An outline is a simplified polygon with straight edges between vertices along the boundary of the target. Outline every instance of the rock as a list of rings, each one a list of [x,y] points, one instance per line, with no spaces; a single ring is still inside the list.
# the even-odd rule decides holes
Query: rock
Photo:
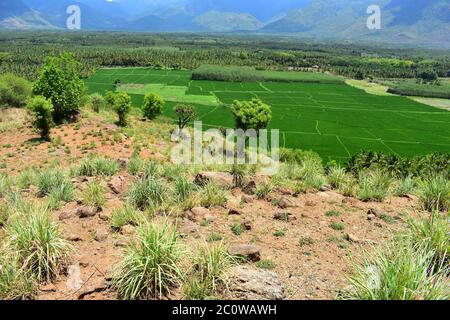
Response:
[[[377,217],[373,214],[368,214],[367,217],[368,220],[371,221],[375,219]]]
[[[242,214],[241,211],[235,208],[231,208],[233,209],[229,209],[228,214],[229,215],[240,215]]]
[[[204,219],[205,216],[210,214],[211,213],[209,209],[202,207],[195,207],[190,210],[191,214],[188,214],[188,218],[193,221],[196,222],[200,221],[200,220]]]
[[[99,213],[99,218],[104,221],[109,221],[111,217],[111,214],[109,212],[105,212],[103,211]]]
[[[244,194],[242,197],[242,200],[243,202],[248,204],[249,203],[253,203],[254,199],[252,196]]]
[[[305,203],[306,206],[311,207],[317,206],[317,202],[311,200],[307,200]]]
[[[359,243],[360,241],[360,239],[356,236],[352,234],[347,234],[346,239],[350,242]]]
[[[81,273],[80,266],[77,264],[73,265],[68,266],[67,271],[67,277],[66,284],[68,289],[72,291],[74,291],[78,290],[82,287],[83,283],[83,282],[81,278]]]
[[[194,183],[200,186],[204,186],[210,182],[214,182],[216,184],[221,187],[231,188],[233,185],[233,177],[231,174],[224,172],[200,172],[196,177],[194,181]]]
[[[285,197],[282,197],[279,202],[279,206],[281,209],[285,209],[290,207],[294,207],[294,203],[289,199]]]
[[[50,283],[40,288],[41,291],[44,292],[55,292],[57,291],[57,287],[52,283]]]
[[[179,225],[178,230],[180,234],[184,235],[188,235],[193,233],[197,233],[199,230],[199,226],[195,223],[190,220],[186,219],[183,219]]]
[[[94,239],[99,242],[101,242],[105,241],[108,237],[108,232],[104,230],[97,230],[95,233]]]
[[[128,163],[128,159],[123,158],[119,158],[118,160],[117,158],[117,163],[118,163],[120,168],[122,169],[126,169]]]
[[[88,206],[84,206],[77,209],[77,215],[81,218],[85,218],[92,217],[96,215],[98,211],[98,208],[96,208]]]
[[[227,202],[226,207],[230,209],[238,208],[240,206],[241,200],[237,197],[239,196],[227,196]],[[235,190],[237,189],[232,189]]]
[[[131,235],[135,234],[136,230],[134,226],[128,225],[126,225],[121,227],[120,232],[123,235]]]
[[[215,216],[212,214],[206,214],[203,218],[203,220],[208,222],[212,222],[216,220],[216,216]]]
[[[90,263],[89,262],[87,258],[86,257],[82,257],[81,259],[80,257],[79,264],[80,266],[84,268],[88,267]]]
[[[247,230],[252,230],[252,222],[249,220],[245,220],[243,223],[243,225],[246,229]]]
[[[248,183],[242,189],[243,192],[248,195],[252,195],[255,194],[256,188],[256,184],[253,180]]]
[[[278,192],[283,195],[290,195],[290,196],[294,195],[294,194],[293,190],[292,190],[288,188],[283,187],[279,187],[275,190]]]
[[[73,234],[69,235],[66,239],[69,241],[76,242],[82,241],[82,239],[79,235]]]
[[[324,192],[318,192],[317,195],[323,198],[329,198],[330,196],[328,193]]]
[[[373,215],[378,218],[382,216],[384,212],[379,209],[375,208],[371,208],[367,211],[367,215]]]
[[[64,211],[59,214],[59,220],[61,221],[69,219],[72,217],[72,213],[69,211]]]
[[[278,212],[274,214],[274,219],[279,220],[286,222],[290,222],[296,220],[297,218],[292,213],[286,212]]]
[[[351,206],[355,206],[357,204],[357,200],[353,198],[349,197],[345,197],[342,201],[342,204],[347,204]]]
[[[331,191],[332,189],[333,188],[329,185],[325,185],[321,187],[319,191],[324,192]]]
[[[230,282],[229,291],[243,300],[282,300],[284,297],[284,288],[276,273],[260,269],[255,269],[248,266],[235,266],[230,269]]]
[[[119,247],[124,248],[122,247],[127,247],[128,243],[126,240],[120,239],[118,240],[114,243],[115,248],[116,247]]]
[[[125,179],[123,176],[116,176],[115,178],[114,176],[108,184],[108,187],[116,194],[120,194],[122,193],[124,189]]]
[[[260,248],[258,246],[250,244],[237,244],[239,245],[234,245],[229,248],[229,253],[230,255],[244,258],[248,261],[258,262],[261,258],[260,252]]]

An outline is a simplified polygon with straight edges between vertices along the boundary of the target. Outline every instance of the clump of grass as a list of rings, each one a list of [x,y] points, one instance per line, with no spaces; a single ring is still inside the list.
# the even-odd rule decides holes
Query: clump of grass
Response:
[[[5,244],[5,252],[11,256],[15,257],[23,270],[30,275],[36,277],[37,281],[42,282],[51,281],[56,277],[66,264],[70,253],[72,249],[71,245],[64,239],[60,230],[57,224],[53,222],[48,211],[44,208],[36,207],[31,211],[16,217],[9,223],[6,229]]]
[[[329,210],[331,211],[327,211],[325,214],[325,216],[330,217],[336,217],[341,215],[341,213],[339,211],[335,210]]]
[[[233,164],[230,169],[230,173],[233,177],[233,183],[234,187],[242,187],[243,183],[244,183],[244,179],[248,173],[248,166],[244,164]]]
[[[299,241],[300,246],[308,246],[314,244],[314,240],[310,237],[306,236],[302,237],[301,237]]]
[[[38,284],[33,275],[25,274],[23,269],[20,266],[17,259],[0,259],[0,300],[24,300],[33,299],[37,296],[38,288]]]
[[[328,170],[328,176],[327,174],[328,181],[333,188],[338,189],[339,189],[342,184],[347,180],[347,174],[344,168],[343,168],[339,166],[331,166]]]
[[[389,224],[393,224],[395,221],[395,220],[391,215],[384,213],[383,212],[380,216],[380,219],[384,221]]]
[[[225,191],[212,182],[211,182],[207,184],[206,184],[201,193],[201,199],[200,201],[201,205],[205,207],[222,206],[226,203],[227,200],[225,195]]]
[[[83,191],[82,196],[83,203],[86,205],[97,208],[101,208],[105,205],[106,201],[105,192],[105,188],[101,185],[102,184],[98,181],[95,180],[90,182],[86,185],[86,189]]]
[[[190,197],[194,191],[194,184],[187,179],[183,176],[176,178],[175,183],[175,193],[178,201],[184,201]]]
[[[33,184],[35,183],[37,174],[36,170],[33,168],[27,168],[23,170],[22,170],[16,179],[16,184],[19,189],[25,189],[29,187]]]
[[[7,193],[11,191],[11,188],[12,184],[9,178],[6,176],[2,174],[0,176],[0,197],[4,197]]]
[[[242,223],[235,223],[231,225],[231,230],[234,235],[238,236],[242,234],[246,231],[246,228],[244,224]]]
[[[128,225],[137,226],[141,223],[145,221],[144,215],[140,212],[129,206],[125,206],[118,209],[113,212],[111,216],[111,227],[116,230],[120,230],[123,226]]]
[[[138,157],[136,156],[132,157],[128,163],[127,170],[131,175],[136,175],[139,173],[144,171],[146,164],[146,162]]]
[[[434,250],[430,250],[424,246],[419,246],[412,244],[409,240],[399,239],[393,242],[365,255],[364,260],[361,265],[355,265],[355,269],[354,273],[350,278],[351,289],[345,291],[343,294],[343,299],[371,300],[448,300],[450,297],[446,283],[445,276],[446,270],[440,267],[434,274],[430,273],[430,266],[433,265],[435,254]]]
[[[342,222],[332,222],[330,225],[330,226],[333,230],[340,231],[344,230],[345,228],[345,224]]]
[[[213,233],[209,234],[207,238],[207,242],[214,242],[221,241],[223,240],[223,236],[220,234],[216,233]]]
[[[162,298],[163,295],[170,292],[170,289],[179,284],[183,276],[180,266],[180,260],[182,253],[179,245],[177,233],[168,223],[164,223],[161,227],[155,224],[145,224],[140,226],[137,231],[138,235],[137,241],[133,242],[127,249],[126,253],[122,261],[118,265],[112,280],[112,286],[117,291],[119,298],[127,300],[135,300],[155,298]]]
[[[436,210],[441,211],[445,211],[449,210],[450,196],[450,182],[446,178],[442,176],[438,176],[419,182],[419,188],[418,195],[424,209],[425,210],[432,212]]]
[[[0,201],[0,227],[1,227],[5,226],[7,222],[10,215],[10,210],[7,203],[3,201]]]
[[[273,187],[270,183],[266,182],[264,182],[256,186],[256,188],[255,193],[258,199],[263,199],[267,197],[273,189]]]
[[[389,175],[378,170],[373,170],[375,171],[364,172],[360,174],[357,195],[360,200],[365,201],[383,201],[389,194],[392,183],[392,179]]]
[[[279,229],[281,230],[277,230],[272,234],[276,237],[284,237],[286,233],[286,229]]]
[[[48,195],[55,189],[61,186],[65,183],[68,183],[68,181],[64,174],[60,171],[56,169],[47,169],[37,175],[36,180],[36,186],[38,190],[37,194],[40,198]]]
[[[229,255],[228,250],[221,244],[217,245],[205,245],[200,248],[193,262],[193,266],[189,280],[184,286],[183,291],[185,299],[198,300],[203,300],[208,297],[214,296],[218,291],[220,289],[226,288],[227,284],[226,271],[235,261],[233,257]]]
[[[416,181],[410,176],[407,177],[396,182],[393,193],[396,196],[402,197],[413,193],[416,187]]]
[[[135,182],[131,187],[128,192],[128,202],[134,207],[141,210],[144,210],[151,206],[157,206],[161,204],[165,198],[167,190],[165,186],[156,179],[152,177],[142,178]]]
[[[65,180],[61,185],[57,186],[54,187],[51,191],[49,195],[49,204],[52,209],[55,209],[60,207],[61,203],[66,203],[72,201],[74,198],[74,194],[75,194],[73,185],[71,181],[67,180]]]
[[[119,171],[119,166],[117,162],[111,159],[105,158],[103,157],[91,156],[82,160],[78,168],[77,173],[80,176],[86,176],[90,177],[97,176],[112,176]]]
[[[255,266],[258,268],[267,270],[271,270],[275,268],[276,267],[276,263],[272,260],[261,260],[257,262],[256,262]]]

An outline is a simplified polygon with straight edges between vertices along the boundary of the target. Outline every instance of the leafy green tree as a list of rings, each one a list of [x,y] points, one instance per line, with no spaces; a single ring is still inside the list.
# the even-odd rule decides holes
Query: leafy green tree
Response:
[[[0,107],[21,107],[25,106],[28,99],[31,93],[31,83],[25,79],[19,77],[12,74],[5,74],[0,76]]]
[[[433,70],[426,70],[419,72],[418,76],[419,80],[420,81],[424,83],[433,82],[437,81],[438,80],[438,76],[436,72]]]
[[[180,130],[184,129],[189,122],[195,119],[196,115],[196,111],[194,107],[190,105],[179,104],[174,107],[174,111],[176,114],[178,118],[177,122]]]
[[[119,118],[118,123],[119,126],[127,126],[127,116],[131,108],[131,97],[127,93],[123,92],[116,92],[118,93],[111,92],[107,92],[106,98],[108,105],[117,113]]]
[[[27,108],[31,114],[33,119],[33,127],[39,130],[40,134],[43,139],[49,140],[50,136],[50,129],[54,126],[53,117],[54,108],[51,101],[42,96],[37,96],[30,99],[27,105]]]
[[[143,109],[144,117],[145,117],[151,120],[155,118],[162,113],[162,108],[165,103],[164,99],[156,94],[152,93],[147,93],[144,98]]]
[[[90,96],[90,103],[94,112],[98,113],[103,106],[105,102],[105,100],[102,95],[98,93],[95,93]]]
[[[68,53],[63,53],[58,57],[47,57],[44,66],[41,71],[38,80],[34,83],[33,92],[37,95],[41,95],[52,101],[54,108],[53,119],[57,122],[67,119],[77,114],[81,103],[84,91],[84,84],[79,75],[79,71],[81,68],[81,64],[77,62],[72,54]]]
[[[235,100],[231,107],[231,111],[235,118],[237,128],[245,130],[252,129],[258,130],[263,129],[267,127],[272,118],[272,114],[271,107],[258,99],[253,99],[249,101],[241,101]]]

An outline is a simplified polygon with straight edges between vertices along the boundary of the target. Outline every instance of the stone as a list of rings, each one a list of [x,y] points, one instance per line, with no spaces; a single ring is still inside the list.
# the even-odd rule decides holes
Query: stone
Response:
[[[367,217],[368,220],[371,221],[375,219],[377,217],[373,214],[368,214]]]
[[[108,187],[116,194],[121,194],[124,190],[125,178],[122,176],[116,176],[115,178],[114,176],[108,184]]]
[[[85,218],[92,217],[96,215],[98,211],[98,208],[87,206],[83,206],[77,209],[77,215],[81,218]]]
[[[290,207],[294,207],[294,203],[289,199],[285,197],[282,197],[279,202],[279,206],[281,209],[285,209]]]
[[[62,221],[70,219],[72,217],[72,213],[69,211],[64,211],[60,213],[58,218],[59,218],[60,221]]]
[[[66,239],[69,241],[76,242],[82,241],[82,238],[78,235],[74,234],[70,234]]]
[[[249,203],[253,203],[254,199],[252,196],[244,194],[243,196],[242,194],[242,200],[243,202],[248,204]]]
[[[98,214],[100,215],[98,215],[101,220],[105,221],[109,221],[111,217],[111,214],[109,212],[105,212],[103,211]]]
[[[241,211],[235,208],[231,208],[230,210],[229,208],[228,215],[240,215],[242,214]]]
[[[278,212],[274,214],[274,219],[279,220],[286,222],[290,222],[296,220],[297,218],[296,216],[289,212]]]
[[[241,265],[230,268],[230,280],[229,289],[232,294],[237,296],[242,300],[282,300],[284,297],[284,288],[277,274],[273,272]]]
[[[119,158],[118,160],[117,158],[117,163],[118,163],[120,168],[122,169],[126,169],[128,163],[128,159],[123,158]]]
[[[199,231],[199,226],[195,223],[192,221],[187,219],[183,219],[179,225],[178,230],[182,235],[187,235],[191,234],[196,233]]]
[[[347,234],[346,239],[350,242],[359,243],[360,241],[360,239],[356,236],[352,234]]]
[[[252,230],[252,222],[249,220],[245,220],[243,223],[243,225],[246,229],[246,230],[250,231],[248,230]]]
[[[231,174],[224,172],[200,172],[195,178],[194,183],[200,186],[204,186],[209,183],[212,182],[221,187],[231,188],[233,185],[233,177]]]
[[[57,291],[57,287],[52,283],[50,283],[40,288],[41,291],[44,292],[55,292]]]
[[[250,195],[254,195],[256,190],[256,185],[255,181],[252,180],[243,187],[242,190],[245,194]]]
[[[373,215],[378,218],[382,216],[384,212],[379,209],[375,208],[371,208],[367,211],[367,215]]]
[[[79,264],[76,264],[68,266],[67,271],[67,277],[66,284],[68,289],[72,291],[74,291],[78,290],[82,287],[83,283],[83,282],[81,278],[81,272]]]
[[[352,206],[356,205],[357,201],[356,199],[350,197],[346,197],[342,200],[342,204],[347,204],[351,206]]]
[[[114,244],[115,247],[121,247],[119,248],[127,247],[128,243],[127,241],[123,239],[121,239],[117,240]]]
[[[130,225],[125,225],[121,227],[120,232],[123,235],[131,235],[135,234],[136,230],[134,226]]]
[[[88,267],[90,264],[87,258],[86,257],[82,257],[81,259],[80,257],[79,264],[80,266],[84,268]]]
[[[99,242],[105,242],[108,237],[108,232],[104,230],[97,230],[95,233],[94,239]]]
[[[230,255],[244,258],[248,261],[256,262],[260,260],[261,258],[260,249],[258,246],[250,244],[237,244],[239,245],[234,245],[229,248],[229,253]]]
[[[293,190],[292,190],[288,188],[283,187],[279,187],[275,190],[278,192],[283,195],[290,195],[290,196],[294,195],[294,194]]]
[[[331,189],[333,188],[329,185],[325,185],[321,187],[320,190],[321,192],[325,192],[333,190]]]
[[[188,213],[188,218],[193,221],[196,222],[200,221],[200,220],[204,219],[205,216],[210,214],[210,210],[206,208],[202,207],[195,207],[190,210],[191,214],[189,215]]]
[[[306,206],[311,207],[317,206],[317,202],[311,200],[307,200],[305,203]]]

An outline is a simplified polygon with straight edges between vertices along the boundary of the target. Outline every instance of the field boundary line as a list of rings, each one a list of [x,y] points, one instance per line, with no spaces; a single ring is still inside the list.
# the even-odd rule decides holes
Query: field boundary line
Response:
[[[335,136],[338,141],[342,146],[347,153],[349,158],[350,156],[351,158],[351,155],[349,151],[345,145],[341,140],[338,135],[335,135]]]
[[[319,129],[319,120],[316,120],[316,130],[320,136],[321,135],[322,135],[321,131]]]
[[[258,82],[260,86],[261,87],[265,90],[271,93],[274,93],[274,91],[270,90],[270,89],[263,85],[263,83],[259,82]]]

